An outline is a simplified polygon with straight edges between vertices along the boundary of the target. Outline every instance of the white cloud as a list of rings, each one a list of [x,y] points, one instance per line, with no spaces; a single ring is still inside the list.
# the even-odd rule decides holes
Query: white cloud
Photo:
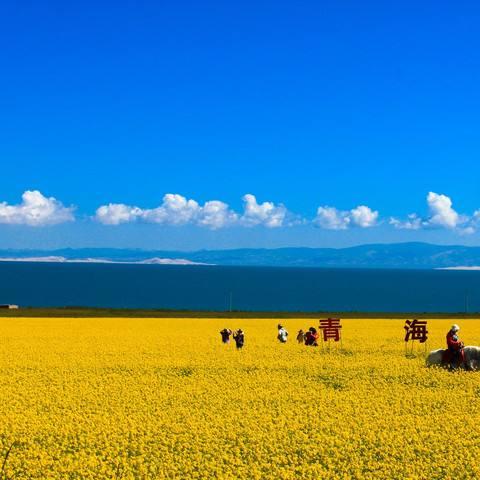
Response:
[[[389,223],[400,229],[406,229],[417,230],[423,228],[443,228],[457,231],[462,234],[471,234],[475,232],[475,226],[477,222],[476,217],[480,218],[480,215],[477,211],[471,218],[465,215],[461,215],[453,209],[453,203],[450,197],[443,194],[438,194],[434,192],[429,192],[426,199],[430,215],[426,218],[422,218],[418,215],[414,213],[408,215],[407,220],[403,221],[396,218],[391,218]]]
[[[207,201],[204,206],[200,206],[195,200],[188,199],[181,195],[175,194],[166,194],[163,198],[163,202],[159,207],[152,209],[143,209],[122,204],[111,204],[102,206],[97,209],[95,219],[101,223],[107,225],[116,225],[140,220],[149,223],[155,223],[165,225],[179,226],[189,224],[194,224],[213,229],[221,228],[235,223],[238,219],[238,215],[230,209],[228,205],[220,201]]]
[[[196,223],[201,226],[205,226],[212,229],[217,229],[232,225],[234,225],[238,220],[238,215],[230,209],[226,203],[219,201],[207,201],[202,209]]]
[[[187,199],[183,196],[178,194],[166,194],[163,198],[163,203],[158,207],[154,209],[149,209],[143,210],[141,216],[144,220],[149,222],[176,226],[188,224],[195,220],[201,210],[201,208],[196,201]]]
[[[282,205],[276,205],[272,202],[265,202],[261,204],[257,203],[256,197],[251,194],[247,194],[242,198],[245,203],[244,208],[244,212],[240,220],[241,223],[247,226],[263,225],[270,228],[274,228],[283,226],[287,216],[287,209]]]
[[[66,207],[59,201],[52,197],[45,197],[42,193],[37,190],[25,191],[22,196],[22,202],[17,205],[9,205],[5,202],[0,202],[0,223],[21,225],[38,226],[54,225],[75,220],[74,219],[73,211],[75,207]]]
[[[468,234],[473,234],[480,226],[480,210],[476,210],[473,214],[467,225],[464,229],[463,233]]]
[[[376,225],[379,215],[378,211],[374,211],[366,206],[362,205],[355,208],[350,211],[350,216],[352,223],[360,227],[365,228],[371,227]]]
[[[423,227],[423,221],[417,214],[413,213],[408,215],[407,220],[403,221],[396,218],[392,217],[389,222],[392,225],[396,228],[400,229],[417,230]]]
[[[118,225],[118,224],[131,222],[140,216],[142,212],[140,208],[128,206],[124,204],[114,204],[110,203],[110,204],[99,207],[96,211],[96,218],[100,223],[108,225]]]
[[[338,210],[333,207],[326,206],[317,208],[317,215],[314,220],[314,224],[322,228],[334,230],[343,230],[348,228],[351,220],[347,212]]]
[[[367,206],[361,205],[349,211],[345,211],[339,210],[333,207],[325,206],[317,208],[317,215],[313,223],[322,228],[333,230],[344,230],[352,226],[357,226],[363,228],[368,228],[376,225],[379,215],[378,211],[374,211]]]
[[[459,228],[459,233],[463,235],[470,235],[475,233],[476,231],[476,227],[472,225],[468,225],[464,227],[460,229]]]
[[[235,213],[226,203],[217,200],[207,201],[203,206],[194,200],[188,199],[181,195],[175,194],[165,194],[161,206],[151,209],[143,209],[122,204],[110,204],[99,207],[96,212],[95,219],[104,225],[116,225],[129,222],[138,221],[178,226],[190,224],[213,229],[218,229],[234,225],[250,227],[258,225],[263,225],[270,228],[285,226],[287,222],[288,210],[282,205],[276,205],[271,202],[258,203],[254,195],[248,194],[243,197],[245,204],[243,214]]]
[[[215,230],[231,226],[279,228],[308,222],[304,219],[293,215],[283,204],[277,204],[267,201],[260,204],[254,195],[248,194],[243,196],[244,207],[242,212],[235,212],[224,202],[217,200],[208,201],[201,205],[196,201],[177,194],[166,194],[158,208],[144,209],[123,204],[110,204],[99,207],[96,212],[95,219],[106,226],[137,221],[175,226],[194,225]],[[460,214],[454,209],[452,200],[447,195],[429,192],[426,199],[429,215],[423,218],[414,212],[405,219],[390,217],[389,224],[398,229],[417,230],[425,228],[446,228],[461,234],[472,234],[480,227],[480,209],[470,217]],[[379,224],[379,212],[365,205],[360,205],[350,210],[342,210],[329,206],[320,206],[315,217],[311,223],[321,228],[332,230],[345,230],[352,227],[369,228]],[[22,205],[12,207],[5,204],[0,204],[0,222],[13,224],[13,214],[9,213],[11,209],[20,209],[27,205],[41,203],[38,198],[51,207],[55,213],[48,216],[50,224],[73,219],[72,208],[66,208],[54,199],[47,199],[38,192],[25,192]],[[39,220],[29,220],[28,224],[43,224],[48,222],[38,216]],[[30,200],[28,195],[33,195],[37,200]],[[27,223],[25,214],[22,222]]]
[[[427,202],[431,215],[429,220],[429,224],[434,226],[436,225],[447,228],[453,229],[457,227],[461,221],[459,215],[452,207],[452,200],[446,195],[429,192],[427,198]]]

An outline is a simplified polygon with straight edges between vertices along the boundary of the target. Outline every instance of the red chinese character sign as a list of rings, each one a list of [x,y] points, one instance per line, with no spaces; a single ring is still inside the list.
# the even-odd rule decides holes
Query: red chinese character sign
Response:
[[[322,337],[323,343],[328,342],[329,346],[332,339],[335,342],[342,342],[342,338],[341,331],[342,327],[340,323],[340,319],[329,318],[320,320],[319,328],[323,333]]]
[[[415,319],[412,320],[406,320],[404,325],[405,335],[404,339],[405,343],[406,353],[408,350],[408,342],[411,342],[411,350],[413,353],[413,345],[416,340],[421,344],[425,344],[426,349],[426,342],[428,338],[427,321],[423,321]]]

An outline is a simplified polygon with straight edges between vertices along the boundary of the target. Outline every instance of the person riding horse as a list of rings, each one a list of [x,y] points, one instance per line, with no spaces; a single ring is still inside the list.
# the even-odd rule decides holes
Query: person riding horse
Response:
[[[447,349],[445,357],[445,363],[450,364],[450,368],[457,368],[465,362],[464,353],[464,343],[459,340],[458,334],[460,327],[455,324],[451,328],[447,334],[446,338],[447,344]]]

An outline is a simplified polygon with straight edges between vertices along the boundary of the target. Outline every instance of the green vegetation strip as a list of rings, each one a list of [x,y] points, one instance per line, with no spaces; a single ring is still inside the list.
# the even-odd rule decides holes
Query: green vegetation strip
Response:
[[[285,318],[324,318],[328,317],[351,318],[426,318],[459,318],[463,319],[468,318],[475,319],[480,318],[480,313],[476,312],[468,313],[396,312],[291,312],[239,311],[203,311],[181,310],[151,309],[114,309],[78,307],[42,308],[25,307],[16,310],[0,309],[0,317],[122,317],[167,318]]]

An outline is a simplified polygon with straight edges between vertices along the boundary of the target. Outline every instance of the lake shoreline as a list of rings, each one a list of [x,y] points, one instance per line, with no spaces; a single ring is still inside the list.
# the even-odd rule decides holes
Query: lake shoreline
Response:
[[[0,309],[0,317],[8,318],[17,317],[54,317],[63,318],[67,317],[78,318],[93,318],[97,317],[124,318],[242,318],[260,319],[287,318],[323,318],[332,317],[358,319],[364,318],[375,319],[402,319],[406,318],[437,319],[480,319],[480,312],[472,312],[466,313],[458,312],[454,313],[436,312],[358,312],[346,311],[326,312],[318,311],[308,312],[272,311],[224,311],[202,310],[142,309],[128,309],[76,307],[50,307],[44,308],[30,307],[15,309]]]

